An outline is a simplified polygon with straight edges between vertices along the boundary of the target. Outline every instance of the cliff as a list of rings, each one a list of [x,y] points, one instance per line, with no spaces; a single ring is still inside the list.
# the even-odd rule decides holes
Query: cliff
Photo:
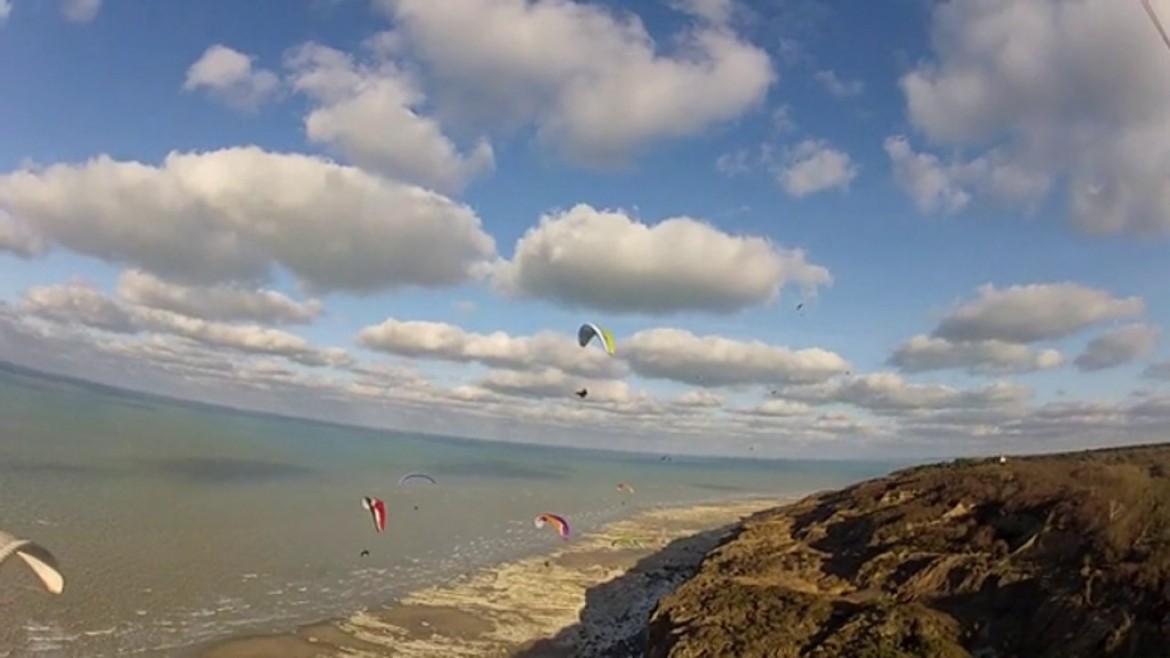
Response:
[[[660,601],[651,615],[644,640],[647,658],[749,657],[789,658],[957,658],[1058,657],[1065,658],[1164,657],[1170,649],[1170,444],[1119,449],[982,461],[968,460],[914,468],[751,516],[705,556],[695,574]]]

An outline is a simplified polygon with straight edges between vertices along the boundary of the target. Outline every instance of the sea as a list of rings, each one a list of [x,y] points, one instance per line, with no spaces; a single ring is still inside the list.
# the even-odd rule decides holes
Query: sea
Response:
[[[902,463],[707,458],[540,446],[367,429],[189,403],[0,366],[0,529],[44,544],[57,556],[67,582],[63,595],[47,594],[17,558],[0,565],[0,657],[175,656],[214,639],[281,630],[391,602],[408,592],[449,581],[494,564],[553,549],[561,540],[551,527],[536,528],[532,519],[541,512],[561,514],[577,534],[648,508],[760,496],[789,496],[838,487],[900,468]],[[362,496],[382,497],[389,511],[386,531],[378,534],[361,502]],[[437,481],[397,484],[409,472],[426,472]],[[632,494],[616,488],[624,480],[635,487]]]

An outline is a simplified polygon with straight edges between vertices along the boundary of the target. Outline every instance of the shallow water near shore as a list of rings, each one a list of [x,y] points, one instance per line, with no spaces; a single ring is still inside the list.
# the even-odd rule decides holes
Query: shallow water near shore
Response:
[[[47,596],[19,564],[0,569],[0,656],[170,656],[211,640],[239,634],[287,630],[314,620],[346,615],[517,557],[559,548],[561,541],[550,528],[533,528],[534,515],[548,510],[569,517],[575,533],[588,533],[606,523],[653,507],[759,495],[782,496],[839,486],[890,471],[894,464],[763,461],[675,458],[427,437],[219,410],[106,391],[0,370],[0,528],[44,543],[56,553],[68,578],[65,594]],[[358,500],[365,494],[385,498],[390,514],[386,534],[376,534]],[[397,485],[398,477],[413,470],[431,473],[439,484]],[[619,480],[636,484],[633,496],[616,490]]]

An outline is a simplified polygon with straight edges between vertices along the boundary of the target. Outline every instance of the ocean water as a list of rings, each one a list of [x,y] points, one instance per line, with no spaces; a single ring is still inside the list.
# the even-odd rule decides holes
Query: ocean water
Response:
[[[57,598],[42,591],[21,563],[0,566],[0,656],[172,656],[195,644],[230,635],[279,630],[382,603],[420,587],[443,582],[491,564],[554,547],[561,540],[550,528],[536,529],[531,519],[544,510],[565,515],[578,533],[647,507],[760,495],[790,495],[838,486],[891,471],[893,463],[721,460],[553,448],[405,434],[220,410],[98,388],[0,368],[0,529],[41,542],[57,555],[67,578],[66,592]],[[384,498],[389,512],[386,533],[377,535],[359,499],[365,494]],[[398,477],[413,470],[432,474],[439,484],[397,485]],[[619,480],[635,484],[633,496],[615,490]]]

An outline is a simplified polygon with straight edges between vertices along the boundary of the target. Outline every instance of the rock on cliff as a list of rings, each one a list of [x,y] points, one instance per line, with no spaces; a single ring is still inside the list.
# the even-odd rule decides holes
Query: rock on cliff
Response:
[[[1140,658],[1170,655],[1170,445],[1140,447],[984,461],[965,460],[910,469],[749,517],[735,533],[708,554],[694,576],[660,601],[648,622],[646,654],[647,658],[752,657],[787,658],[1008,658]]]

